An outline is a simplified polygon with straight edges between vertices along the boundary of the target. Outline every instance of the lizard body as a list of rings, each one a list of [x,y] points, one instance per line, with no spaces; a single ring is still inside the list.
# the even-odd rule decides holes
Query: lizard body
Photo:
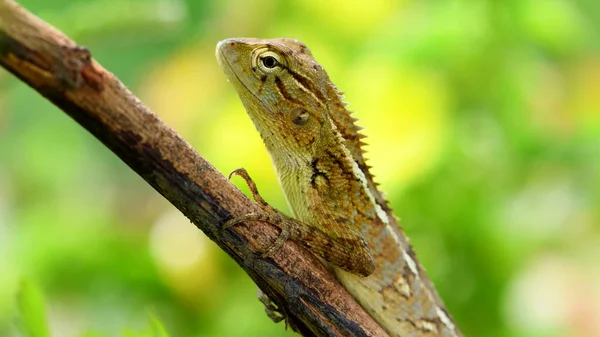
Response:
[[[363,155],[363,136],[342,99],[341,95],[324,70],[313,58],[307,47],[297,40],[286,38],[269,40],[244,38],[223,40],[218,44],[216,53],[219,63],[236,90],[246,110],[260,134],[271,157],[293,215],[304,225],[294,229],[291,238],[304,243],[318,255],[333,263],[336,276],[367,312],[392,336],[461,336],[433,286],[427,277],[387,203],[378,189]],[[307,243],[308,232],[324,233],[329,240]],[[349,256],[356,257],[354,265],[343,263]]]

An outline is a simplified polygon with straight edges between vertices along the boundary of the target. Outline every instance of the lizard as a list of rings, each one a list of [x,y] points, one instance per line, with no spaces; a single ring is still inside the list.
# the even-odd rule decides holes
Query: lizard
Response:
[[[288,238],[302,243],[317,255],[330,262],[337,278],[368,313],[392,336],[462,336],[416,256],[397,220],[369,170],[364,154],[364,136],[344,101],[343,93],[333,84],[324,68],[314,59],[309,49],[300,41],[290,38],[267,39],[249,38],[231,38],[218,42],[216,50],[216,57],[227,78],[233,85],[246,111],[259,133],[272,160],[289,206],[296,221],[283,221],[258,194],[254,184],[245,171],[233,171],[245,179],[265,214],[251,214],[225,223],[224,229],[245,220],[261,220],[273,223],[281,228],[281,235],[267,252],[271,252]]]

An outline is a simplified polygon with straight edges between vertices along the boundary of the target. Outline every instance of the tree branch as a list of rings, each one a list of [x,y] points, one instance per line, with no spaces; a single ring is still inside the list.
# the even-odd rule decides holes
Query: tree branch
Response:
[[[260,209],[243,194],[130,92],[117,78],[92,59],[88,50],[79,46],[61,32],[33,15],[11,0],[0,0],[0,64],[61,109],[110,149],[185,215],[239,264],[254,281],[287,315],[288,322],[293,329],[305,335],[373,335],[382,336],[387,335],[344,289],[314,255],[292,242],[288,242],[272,257],[262,258],[258,252],[273,243],[279,233],[273,226],[260,222],[249,222],[221,232],[220,227],[227,219],[258,211]]]

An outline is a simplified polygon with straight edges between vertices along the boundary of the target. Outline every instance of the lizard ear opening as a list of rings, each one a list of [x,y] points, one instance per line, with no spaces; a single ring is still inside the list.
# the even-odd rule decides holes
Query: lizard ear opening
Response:
[[[309,113],[306,109],[302,108],[297,108],[293,110],[292,115],[292,122],[297,125],[301,126],[306,124],[308,121],[310,117]]]

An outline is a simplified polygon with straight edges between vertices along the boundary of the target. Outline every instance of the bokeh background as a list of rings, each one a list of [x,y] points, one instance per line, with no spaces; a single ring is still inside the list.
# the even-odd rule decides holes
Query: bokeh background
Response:
[[[333,1],[65,0],[21,0],[21,4],[89,48],[98,61],[115,74],[225,175],[241,165],[251,173],[265,198],[276,207],[288,211],[266,151],[231,86],[226,81],[213,55],[218,40],[236,36],[276,37],[291,36],[305,42],[349,100],[367,134],[370,163],[421,260],[466,336],[600,336],[600,3],[596,0],[476,0]],[[119,336],[145,328],[150,312],[161,321],[171,336],[292,336],[281,324],[273,324],[264,314],[253,284],[241,269],[149,186],[71,119],[5,71],[0,69],[0,336],[18,336],[16,295],[22,279],[38,286],[44,296],[52,336]]]

